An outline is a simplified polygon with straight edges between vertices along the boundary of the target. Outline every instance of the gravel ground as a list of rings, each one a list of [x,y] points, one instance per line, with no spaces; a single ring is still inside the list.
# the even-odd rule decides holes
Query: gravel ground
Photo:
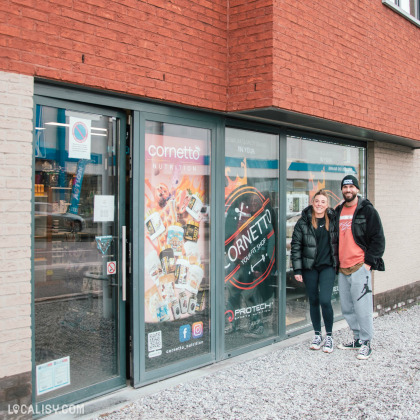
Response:
[[[407,309],[403,309],[375,319],[375,337],[372,356],[366,361],[356,360],[356,352],[335,349],[332,354],[309,350],[306,342],[272,352],[243,363],[239,363],[206,376],[142,398],[116,411],[101,415],[97,419],[187,420],[224,419],[336,419],[340,418],[355,419],[420,419],[420,304]],[[350,330],[346,328],[334,334],[335,344],[352,338]]]

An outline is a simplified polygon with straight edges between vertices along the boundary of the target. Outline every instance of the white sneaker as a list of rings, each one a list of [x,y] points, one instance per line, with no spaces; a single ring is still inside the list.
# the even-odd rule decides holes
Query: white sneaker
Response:
[[[315,350],[319,350],[321,348],[322,340],[322,336],[320,335],[315,335],[310,345],[310,349]]]
[[[328,353],[332,353],[333,351],[333,340],[332,336],[326,336],[323,347],[323,352]]]

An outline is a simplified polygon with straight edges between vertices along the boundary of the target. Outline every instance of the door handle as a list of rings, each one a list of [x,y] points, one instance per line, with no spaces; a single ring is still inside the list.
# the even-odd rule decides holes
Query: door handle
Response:
[[[122,226],[121,239],[122,237],[122,260],[121,264],[122,274],[122,300],[126,302],[126,226]]]

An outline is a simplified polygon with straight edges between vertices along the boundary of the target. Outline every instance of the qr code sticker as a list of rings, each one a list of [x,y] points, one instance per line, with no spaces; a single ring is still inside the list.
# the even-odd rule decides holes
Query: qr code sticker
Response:
[[[148,351],[150,352],[161,349],[162,347],[162,331],[155,331],[157,332],[148,333]]]

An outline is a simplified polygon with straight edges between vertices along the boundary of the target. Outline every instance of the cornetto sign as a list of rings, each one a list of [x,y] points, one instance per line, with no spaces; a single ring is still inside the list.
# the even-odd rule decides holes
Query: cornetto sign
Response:
[[[193,150],[193,148],[189,146],[179,147],[178,148],[166,146],[157,146],[153,144],[148,147],[148,152],[151,157],[156,157],[168,159],[173,158],[193,160],[198,160],[200,157],[200,149],[196,146]]]
[[[269,198],[265,198],[256,188],[245,185],[234,190],[227,199],[225,204],[226,214],[225,266],[225,281],[230,283],[237,288],[245,290],[253,289],[268,277],[273,269],[275,261],[275,238],[273,224],[273,216]]]

